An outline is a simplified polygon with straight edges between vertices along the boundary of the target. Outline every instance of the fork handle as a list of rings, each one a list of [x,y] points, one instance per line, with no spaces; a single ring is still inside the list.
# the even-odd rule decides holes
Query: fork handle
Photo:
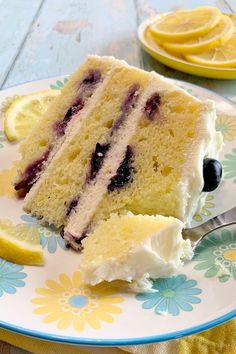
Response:
[[[191,234],[191,242],[193,247],[196,247],[197,243],[208,234],[213,231],[222,227],[234,224],[236,224],[236,207],[233,208],[213,218],[198,226],[191,229],[190,228]],[[184,239],[188,238],[188,229],[184,234]]]

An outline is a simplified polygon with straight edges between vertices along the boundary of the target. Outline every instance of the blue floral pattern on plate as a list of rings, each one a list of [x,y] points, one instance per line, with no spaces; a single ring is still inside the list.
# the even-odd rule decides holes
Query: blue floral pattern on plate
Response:
[[[136,300],[143,301],[142,308],[148,310],[153,308],[156,314],[168,313],[174,316],[179,315],[181,310],[184,311],[193,311],[193,304],[197,304],[201,302],[201,299],[197,295],[201,294],[202,290],[196,287],[198,281],[194,280],[188,280],[186,275],[182,274],[168,278],[161,278],[153,281],[153,289],[157,291],[146,293],[141,293],[136,295]]]
[[[56,90],[60,90],[63,86],[64,88],[64,85],[68,82],[68,78],[65,78],[61,80],[57,80],[55,84],[51,84],[50,87],[50,88]]]
[[[5,135],[3,131],[0,130],[0,148],[3,148],[4,146],[5,139]]]
[[[217,277],[219,281],[223,283],[229,280],[230,278],[236,280],[236,231],[222,230],[221,233],[213,232],[204,238],[201,242],[197,247],[194,253],[193,261],[199,262],[193,268],[198,271],[204,271],[205,278],[210,278]]]
[[[59,247],[65,250],[67,250],[65,242],[61,236],[56,228],[51,226],[49,227],[45,227],[41,225],[37,222],[37,219],[26,214],[21,215],[21,219],[29,224],[33,224],[37,227],[40,234],[41,240],[41,244],[43,248],[47,248],[48,252],[52,254],[56,252],[57,248],[58,244],[60,246]]]
[[[19,265],[9,262],[8,262],[0,258],[0,297],[2,297],[4,293],[11,294],[15,294],[16,292],[16,288],[19,287],[24,287],[25,283],[22,279],[26,278],[27,274],[21,271],[25,268],[21,265]]]
[[[223,161],[221,161],[223,166],[224,176],[225,179],[233,179],[233,183],[236,184],[236,148],[233,148],[232,150],[232,154],[225,154],[225,160]]]

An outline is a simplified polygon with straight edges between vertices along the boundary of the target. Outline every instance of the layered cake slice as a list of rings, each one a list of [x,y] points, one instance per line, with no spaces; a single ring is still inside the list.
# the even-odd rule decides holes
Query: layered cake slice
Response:
[[[72,213],[78,203],[80,197],[86,189],[88,185],[94,185],[97,179],[97,175],[102,167],[105,159],[114,146],[119,146],[119,132],[124,123],[130,116],[138,104],[150,82],[151,78],[149,74],[141,70],[129,67],[124,62],[113,59],[113,69],[107,75],[103,85],[102,89],[99,93],[99,97],[95,94],[91,99],[90,109],[80,113],[80,120],[78,124],[72,122],[70,131],[62,144],[57,150],[41,177],[32,187],[30,191],[26,196],[24,204],[25,210],[40,218],[42,222],[53,224],[57,227],[66,225],[69,217]],[[116,171],[123,158],[123,152],[122,150],[110,170],[111,176],[116,173]]]
[[[152,285],[149,279],[155,279],[159,277],[167,277],[176,272],[183,263],[184,260],[191,259],[192,252],[189,240],[184,242],[181,233],[184,223],[172,217],[141,215],[135,215],[129,212],[124,215],[112,214],[109,219],[100,221],[96,227],[82,242],[83,248],[80,268],[85,282],[92,285],[98,284],[103,281],[124,280],[130,282],[133,290],[138,291],[149,290]]]
[[[18,175],[15,181],[15,189],[20,190],[24,189],[28,191],[36,181],[54,155],[69,133],[73,124],[73,129],[79,129],[81,122],[93,105],[94,101],[93,96],[96,101],[103,90],[103,86],[106,85],[106,78],[108,74],[112,69],[114,61],[111,57],[100,57],[91,55],[87,59],[76,71],[70,78],[68,82],[62,90],[61,94],[54,100],[46,113],[23,142],[20,147],[21,160],[17,163]]]
[[[221,145],[221,135],[214,130],[216,116],[214,103],[210,101],[203,102],[195,98],[157,74],[148,72],[132,67],[121,61],[110,58],[103,58],[92,57],[97,64],[96,71],[105,72],[103,81],[96,84],[95,94],[89,95],[88,102],[80,112],[78,119],[71,119],[67,133],[61,143],[56,145],[53,156],[44,164],[44,172],[36,178],[30,191],[25,198],[24,207],[26,211],[38,217],[41,221],[64,228],[64,239],[76,249],[81,248],[81,240],[92,231],[98,221],[108,219],[111,213],[123,214],[129,211],[135,214],[159,214],[176,217],[185,222],[189,223],[204,195],[203,191],[214,189],[218,185],[210,186],[204,178],[203,164],[206,158],[217,158]],[[32,134],[27,140],[29,150],[36,143]],[[38,131],[45,129],[45,119],[38,124]],[[49,112],[52,118],[56,112],[56,107]],[[57,119],[53,126],[61,126]],[[211,175],[211,170],[204,176]],[[63,92],[60,99],[63,101]],[[91,65],[90,70],[95,70]]]

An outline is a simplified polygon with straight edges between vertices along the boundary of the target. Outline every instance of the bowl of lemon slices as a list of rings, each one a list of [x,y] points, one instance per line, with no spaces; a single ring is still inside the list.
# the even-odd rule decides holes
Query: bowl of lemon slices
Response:
[[[221,13],[218,8],[209,6],[204,6],[191,10],[181,10],[174,12],[159,14],[147,20],[139,26],[138,32],[138,36],[142,46],[148,53],[160,62],[175,69],[191,74],[210,78],[225,79],[236,79],[236,15]]]

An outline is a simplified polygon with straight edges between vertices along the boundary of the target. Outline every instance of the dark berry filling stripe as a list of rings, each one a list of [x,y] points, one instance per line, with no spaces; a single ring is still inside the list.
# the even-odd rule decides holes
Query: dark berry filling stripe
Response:
[[[42,169],[45,162],[48,158],[52,148],[50,146],[39,159],[35,160],[32,164],[28,165],[24,173],[24,177],[23,178],[20,182],[15,184],[15,190],[25,189],[29,190],[31,186],[35,183],[38,178],[37,177],[39,173]]]
[[[67,127],[73,116],[77,114],[80,110],[82,110],[84,106],[84,102],[82,96],[82,95],[76,99],[71,108],[70,107],[66,114],[62,120],[59,120],[54,123],[54,130],[57,136],[59,137],[64,135]]]
[[[81,241],[86,237],[87,237],[87,236],[91,230],[91,224],[90,221],[86,227],[85,227],[80,236],[76,236],[69,233],[69,236],[77,245],[82,247]],[[61,233],[62,238],[64,238],[64,229]],[[70,243],[67,243],[67,247],[70,247]],[[79,246],[78,248],[80,248]]]
[[[64,118],[59,120],[54,123],[54,130],[57,136],[63,136],[68,125],[72,118],[76,115],[83,109],[87,99],[91,97],[94,92],[96,88],[96,86],[101,80],[101,72],[98,70],[90,70],[80,84],[77,98],[74,101],[72,105],[68,110],[65,115]]]
[[[86,182],[90,182],[89,181],[94,179],[101,168],[105,157],[110,147],[110,144],[103,144],[97,143],[96,146],[95,150],[92,154],[90,162],[90,169],[86,179]]]
[[[86,86],[90,86],[90,87],[95,85],[99,82],[101,81],[101,71],[99,70],[93,70],[91,69],[80,84],[80,87]]]
[[[153,120],[155,116],[159,111],[159,109],[161,102],[161,97],[159,93],[156,93],[152,94],[146,102],[146,103],[143,110],[146,116],[149,120]]]
[[[114,131],[118,130],[125,120],[128,115],[129,115],[131,111],[135,106],[139,97],[139,93],[140,85],[138,84],[133,84],[135,85],[131,86],[127,93],[127,95],[121,106],[121,113],[117,120],[115,120],[114,124],[113,124],[111,133],[112,135]]]
[[[126,149],[125,157],[124,158],[117,171],[116,175],[112,177],[109,185],[108,186],[108,192],[112,192],[116,189],[122,188],[123,187],[129,183],[131,183],[133,179],[134,168],[132,165],[134,158],[134,153],[132,148],[129,144]]]
[[[71,214],[72,210],[74,210],[78,204],[79,200],[79,197],[75,197],[77,198],[73,198],[69,205],[69,207],[68,207],[66,212],[66,216],[69,216]]]

